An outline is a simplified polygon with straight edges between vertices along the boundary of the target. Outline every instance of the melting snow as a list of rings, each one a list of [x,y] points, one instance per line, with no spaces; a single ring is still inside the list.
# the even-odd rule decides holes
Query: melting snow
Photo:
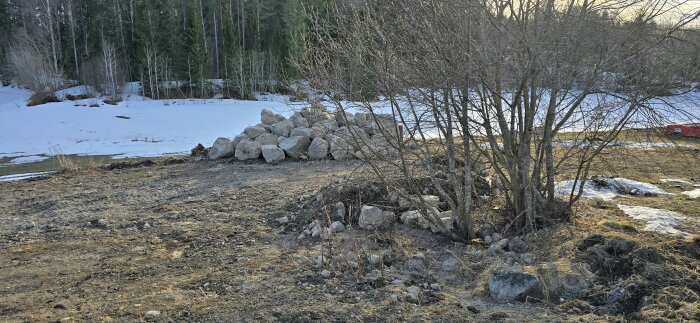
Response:
[[[10,162],[12,164],[20,164],[27,163],[45,161],[43,160],[49,159],[49,157],[40,155],[34,155],[30,156],[24,156],[12,159]]]
[[[617,205],[627,215],[635,219],[643,221],[646,223],[644,230],[682,236],[692,236],[692,234],[674,228],[687,218],[679,213],[671,211],[639,206]]]
[[[612,178],[599,178],[587,180],[583,190],[582,197],[606,200],[608,201],[621,194],[646,195],[658,195],[671,194],[652,184],[651,184],[618,177]],[[567,180],[555,183],[555,194],[562,196],[569,196],[574,186],[577,194],[580,187],[580,181]]]
[[[682,192],[682,194],[689,196],[689,197],[694,199],[696,198],[700,198],[700,189],[696,189],[691,191]]]
[[[599,199],[608,201],[619,195],[616,191],[606,187],[599,186],[590,180],[585,183],[581,197]],[[567,180],[565,181],[557,182],[555,185],[555,194],[561,196],[569,196],[574,188],[575,187],[575,194],[577,194],[580,187],[581,181]]]
[[[33,178],[42,177],[53,173],[55,172],[38,172],[34,173],[29,173],[17,174],[2,176],[0,176],[0,182],[10,182],[24,180]]]

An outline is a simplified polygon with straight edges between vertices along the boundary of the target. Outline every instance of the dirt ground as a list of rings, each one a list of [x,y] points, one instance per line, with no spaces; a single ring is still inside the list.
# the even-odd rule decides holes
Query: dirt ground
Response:
[[[535,263],[574,259],[594,266],[615,261],[638,269],[597,273],[596,284],[586,299],[566,301],[550,300],[500,305],[490,299],[485,282],[490,269],[510,264],[509,255],[488,256],[483,246],[456,243],[427,231],[398,225],[388,232],[367,232],[353,227],[327,241],[297,238],[314,214],[298,212],[327,185],[350,185],[347,178],[360,178],[368,171],[357,162],[287,162],[277,165],[216,161],[173,163],[160,160],[154,166],[111,170],[95,169],[53,175],[47,178],[0,184],[0,319],[7,322],[140,321],[220,322],[225,321],[354,321],[363,322],[408,321],[600,321],[661,318],[673,321],[700,319],[697,304],[700,258],[698,241],[642,232],[642,225],[611,209],[611,205],[585,201],[578,207],[576,221],[554,226],[524,238]],[[638,255],[641,248],[655,249],[662,264],[674,264],[673,280],[633,295],[633,307],[610,310],[601,304],[599,294],[637,278],[643,286],[658,284],[638,264],[652,261]],[[647,310],[650,301],[683,292],[689,295],[668,308]],[[421,297],[417,302],[397,301],[391,296],[403,294],[408,286],[423,286]],[[700,200],[683,199],[682,206],[693,218],[700,218]],[[635,248],[611,255],[617,239],[631,242]],[[373,266],[364,259],[371,254],[383,254],[383,264]],[[682,167],[676,167],[670,176],[692,176]],[[646,204],[675,204],[661,197]],[[445,261],[456,258],[456,268],[445,269]],[[346,259],[356,255],[360,266],[350,266]],[[330,270],[330,278],[320,277],[321,270]],[[279,224],[277,218],[288,216],[289,223]],[[667,290],[680,283],[684,291]],[[699,234],[698,227],[683,228]],[[595,241],[581,249],[582,241]],[[599,234],[603,239],[585,240]]]

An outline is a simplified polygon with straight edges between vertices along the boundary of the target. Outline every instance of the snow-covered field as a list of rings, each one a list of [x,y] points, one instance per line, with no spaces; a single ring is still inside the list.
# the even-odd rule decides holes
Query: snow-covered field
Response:
[[[293,107],[288,97],[276,95],[259,95],[257,101],[207,99],[153,100],[134,94],[134,84],[130,84],[122,102],[115,106],[102,103],[98,98],[47,104],[27,108],[26,103],[31,93],[27,90],[10,87],[0,87],[0,158],[12,158],[9,162],[15,164],[39,161],[55,153],[85,155],[111,155],[115,158],[156,156],[174,153],[185,153],[198,144],[211,145],[217,137],[226,136],[234,137],[246,127],[259,123],[261,109],[267,108],[284,115],[290,115]],[[84,91],[81,86],[58,93],[59,97],[68,93],[77,94]],[[100,107],[89,107],[96,102]]]

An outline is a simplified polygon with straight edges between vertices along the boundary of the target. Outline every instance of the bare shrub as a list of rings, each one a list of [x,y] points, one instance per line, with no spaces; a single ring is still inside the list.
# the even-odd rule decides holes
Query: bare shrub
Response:
[[[52,62],[52,55],[47,49],[51,46],[39,37],[32,37],[24,30],[19,30],[15,35],[12,42],[7,51],[6,63],[9,74],[14,77],[18,84],[44,96],[48,96],[62,86],[63,76],[60,70],[58,70]]]
[[[463,237],[475,238],[472,215],[475,174],[487,172],[502,192],[514,231],[531,231],[553,219],[567,219],[571,205],[580,197],[593,160],[626,128],[646,127],[672,120],[698,121],[700,116],[692,111],[682,88],[674,88],[677,69],[669,69],[667,45],[683,27],[697,19],[697,15],[685,16],[663,28],[655,28],[653,21],[675,6],[676,2],[667,0],[536,1],[502,0],[440,1],[404,0],[333,2],[330,11],[335,24],[322,24],[323,17],[314,17],[309,58],[300,64],[312,86],[323,90],[332,104],[341,112],[360,111],[368,113],[374,132],[369,136],[353,134],[369,148],[362,152],[376,176],[405,198],[416,197],[412,199],[432,224],[441,225],[421,197],[421,185],[401,184],[402,179],[428,176],[457,219]],[[555,178],[565,161],[574,161],[576,178],[582,184],[563,201],[555,192]],[[560,149],[555,138],[566,132],[574,132],[583,139],[567,149]],[[384,138],[395,138],[387,143],[399,158],[392,158],[372,142],[377,135]],[[384,122],[387,118],[400,124],[399,128]],[[658,93],[671,95],[660,100]]]

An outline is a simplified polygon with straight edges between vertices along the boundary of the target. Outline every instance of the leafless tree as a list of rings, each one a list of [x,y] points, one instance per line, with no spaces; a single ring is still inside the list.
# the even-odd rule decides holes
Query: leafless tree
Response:
[[[555,177],[566,160],[576,160],[576,178],[585,183],[592,162],[622,131],[634,123],[681,117],[687,120],[698,120],[698,113],[681,107],[682,90],[658,79],[662,75],[674,78],[659,60],[669,42],[690,23],[697,20],[700,10],[673,19],[664,15],[688,1],[664,0],[393,0],[383,1],[364,0],[348,2],[339,1],[330,6],[334,24],[315,24],[312,32],[309,58],[301,64],[312,85],[327,92],[329,100],[341,111],[368,111],[381,137],[398,139],[387,141],[399,158],[390,158],[370,140],[364,153],[375,174],[405,197],[420,196],[422,187],[406,183],[406,179],[427,176],[456,217],[464,237],[475,238],[473,218],[475,176],[487,166],[495,184],[502,188],[513,227],[522,230],[533,230],[544,220],[563,216],[580,195],[583,184],[564,201],[555,192]],[[562,152],[557,146],[557,138],[564,132],[574,132],[582,139],[575,149]],[[416,202],[430,222],[440,227],[440,221],[418,197]],[[662,28],[652,28],[653,21],[677,19]],[[401,130],[381,121],[387,118],[399,122]],[[659,100],[660,91],[673,96]],[[343,98],[352,98],[354,103],[345,102]]]

